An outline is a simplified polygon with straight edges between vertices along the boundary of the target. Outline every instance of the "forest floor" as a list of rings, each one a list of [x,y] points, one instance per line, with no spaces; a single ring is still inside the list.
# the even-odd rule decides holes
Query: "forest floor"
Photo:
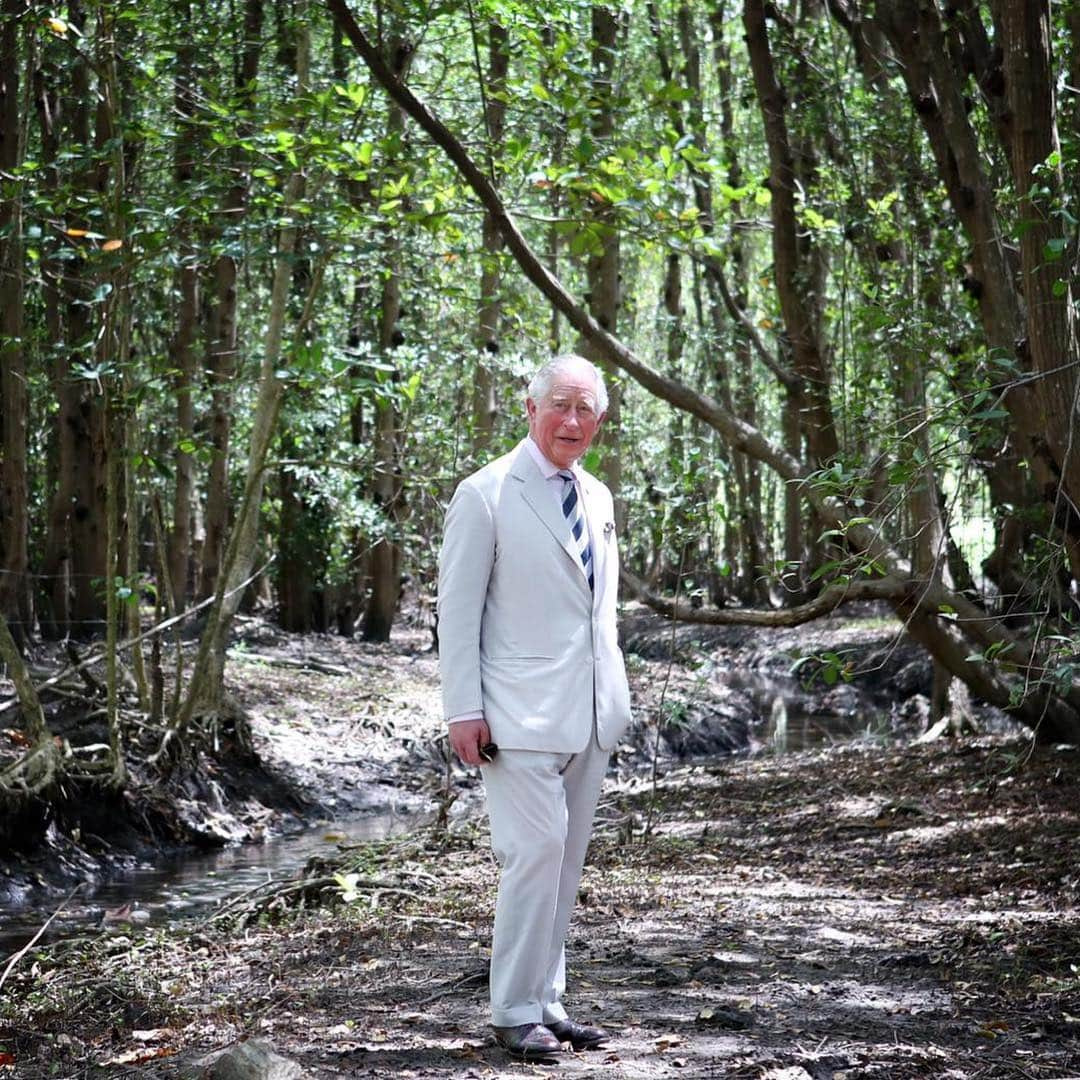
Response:
[[[244,1040],[263,1041],[311,1077],[590,1077],[633,1080],[683,1076],[792,1080],[1080,1078],[1080,751],[1073,747],[1036,748],[1013,733],[915,745],[907,728],[917,706],[882,707],[887,735],[791,753],[682,758],[691,731],[746,722],[745,743],[762,748],[764,722],[713,677],[724,667],[790,666],[792,650],[849,653],[874,684],[914,685],[918,654],[893,645],[893,627],[875,619],[826,621],[809,632],[667,631],[643,614],[625,628],[638,718],[670,716],[654,776],[648,762],[656,727],[642,721],[622,749],[605,791],[568,946],[571,1015],[604,1025],[612,1035],[606,1050],[560,1056],[553,1064],[517,1064],[495,1045],[486,1024],[485,970],[496,882],[476,776],[448,767],[441,744],[435,661],[419,630],[381,647],[336,639],[287,639],[253,623],[229,676],[253,723],[260,755],[306,803],[346,816],[390,799],[444,813],[406,836],[347,848],[327,825],[326,850],[301,879],[273,881],[214,916],[162,930],[113,923],[0,963],[0,1077],[181,1077],[201,1076],[209,1055]],[[819,687],[816,708],[849,704],[842,689]],[[319,657],[323,672],[278,667],[301,654]],[[676,664],[664,661],[664,640],[676,644]],[[260,818],[249,803],[235,820]]]

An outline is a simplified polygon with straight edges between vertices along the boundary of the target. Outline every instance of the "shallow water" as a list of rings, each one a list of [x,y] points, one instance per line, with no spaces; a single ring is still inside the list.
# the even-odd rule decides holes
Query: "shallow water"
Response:
[[[792,753],[852,742],[885,743],[898,736],[891,724],[888,709],[874,703],[865,694],[846,684],[840,684],[830,692],[833,707],[828,713],[821,710],[822,694],[809,694],[796,679],[749,671],[728,671],[723,678],[726,686],[745,692],[766,724],[751,735],[745,752],[753,754],[768,753],[779,754]]]
[[[64,906],[40,940],[49,941],[85,930],[99,929],[122,933],[126,925],[170,925],[195,916],[205,916],[224,900],[255,890],[272,879],[290,879],[314,856],[333,854],[339,846],[399,836],[422,826],[428,819],[422,815],[387,812],[315,826],[293,835],[270,839],[265,843],[163,857],[116,876],[91,892],[82,887]],[[0,971],[5,957],[29,942],[51,912],[24,910],[0,913]]]

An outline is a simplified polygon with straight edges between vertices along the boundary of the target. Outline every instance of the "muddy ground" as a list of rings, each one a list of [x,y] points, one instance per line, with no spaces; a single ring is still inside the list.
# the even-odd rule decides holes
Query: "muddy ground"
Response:
[[[1080,1075],[1080,751],[1064,747],[1035,748],[1012,732],[915,746],[928,674],[916,650],[894,640],[892,625],[869,614],[770,637],[733,631],[678,630],[670,663],[671,632],[642,613],[628,618],[625,632],[639,720],[612,768],[568,946],[571,1011],[612,1031],[607,1050],[561,1057],[554,1065],[515,1064],[494,1044],[485,1025],[485,970],[496,879],[474,775],[448,768],[440,736],[435,662],[422,630],[404,631],[390,647],[327,638],[289,639],[254,621],[242,626],[231,684],[252,717],[259,753],[293,803],[267,806],[218,777],[225,799],[219,817],[253,833],[289,826],[312,812],[345,816],[392,802],[438,818],[406,838],[342,850],[329,823],[324,854],[303,881],[271,881],[219,913],[172,930],[143,930],[118,920],[0,965],[0,1077],[197,1076],[206,1055],[252,1037],[263,1040],[313,1077],[737,1077],[791,1080],[1063,1078]],[[875,735],[778,757],[767,750],[776,716],[762,696],[724,686],[728,669],[784,674],[799,651],[851,656],[853,685],[796,687],[819,713],[857,709]],[[686,756],[723,745],[733,729],[758,754]],[[278,666],[306,655],[324,670]],[[668,725],[656,742],[656,716]]]

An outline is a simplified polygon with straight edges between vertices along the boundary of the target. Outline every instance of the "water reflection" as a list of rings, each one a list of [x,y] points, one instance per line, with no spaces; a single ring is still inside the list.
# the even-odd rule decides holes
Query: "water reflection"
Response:
[[[323,824],[299,833],[270,840],[260,845],[246,845],[202,853],[184,853],[159,859],[117,876],[88,894],[82,889],[68,902],[43,935],[42,944],[87,928],[121,929],[126,925],[170,925],[183,918],[206,913],[222,900],[256,889],[274,878],[291,878],[312,856],[333,854],[339,846],[402,835],[423,825],[429,820],[425,815],[388,813]],[[40,909],[0,913],[0,957],[15,951],[31,940],[47,916]]]
[[[788,749],[788,717],[786,703],[782,697],[778,696],[773,699],[770,714],[768,733],[769,743],[774,753],[781,754],[786,753]]]
[[[764,721],[760,736],[750,738],[747,753],[791,753],[855,741],[887,742],[894,734],[890,726],[888,711],[851,686],[843,685],[834,688],[827,694],[810,694],[797,680],[751,671],[726,671],[723,680],[724,684],[747,695]]]

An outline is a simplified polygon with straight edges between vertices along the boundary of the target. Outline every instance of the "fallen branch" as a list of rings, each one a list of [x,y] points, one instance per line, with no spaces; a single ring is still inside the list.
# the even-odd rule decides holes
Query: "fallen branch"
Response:
[[[271,666],[291,668],[315,672],[340,677],[350,676],[353,672],[346,668],[329,662],[310,658],[297,659],[286,657],[279,657],[237,649],[230,649],[227,653],[228,657],[233,660],[256,662]]]
[[[619,579],[634,595],[652,609],[667,618],[689,623],[713,625],[751,625],[771,627],[787,627],[800,625],[822,616],[849,602],[868,599],[881,600],[894,599],[903,592],[904,583],[890,577],[867,581],[829,586],[813,600],[795,607],[775,610],[738,608],[696,608],[683,601],[673,601],[650,590],[644,581],[622,568]]]
[[[60,905],[49,917],[27,944],[11,956],[3,972],[0,976],[0,989],[2,989],[5,982],[16,965],[38,942],[52,922],[66,906],[82,886],[81,882],[72,890]]]
[[[259,884],[237,898],[233,898],[211,917],[210,922],[219,922],[229,918],[234,919],[241,925],[245,925],[257,916],[298,901],[302,903],[328,892],[342,893],[342,883],[336,875],[322,875],[280,883],[271,880]],[[383,894],[400,896],[418,902],[423,899],[419,894],[393,883],[375,879],[349,881],[348,886],[351,891],[373,893],[376,903]],[[245,905],[236,902],[242,899],[248,899],[265,888],[273,890]]]

